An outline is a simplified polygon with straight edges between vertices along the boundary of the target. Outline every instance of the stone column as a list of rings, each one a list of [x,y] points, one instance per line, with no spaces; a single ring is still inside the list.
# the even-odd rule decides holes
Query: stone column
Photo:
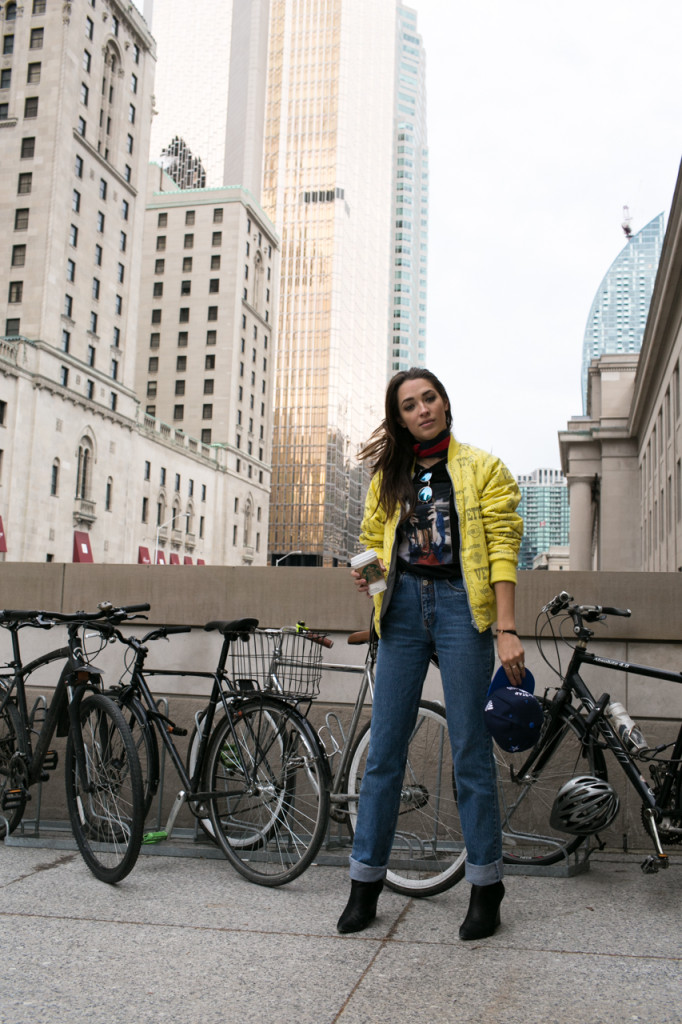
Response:
[[[569,534],[570,556],[570,571],[589,571],[593,569],[591,548],[592,540],[592,524],[593,520],[592,491],[594,476],[580,476],[569,474],[568,478],[570,511],[570,529]]]

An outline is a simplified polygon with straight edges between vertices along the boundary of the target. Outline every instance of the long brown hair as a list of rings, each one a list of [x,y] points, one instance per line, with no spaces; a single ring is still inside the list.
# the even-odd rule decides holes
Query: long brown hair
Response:
[[[396,373],[388,383],[385,399],[385,418],[359,453],[358,459],[369,460],[372,472],[382,474],[379,496],[379,504],[390,517],[398,504],[404,504],[403,519],[408,513],[408,506],[414,506],[415,495],[411,469],[414,461],[413,438],[407,428],[401,425],[398,403],[398,392],[403,382],[421,379],[428,381],[444,401],[446,408],[446,427],[451,430],[452,418],[450,402],[443,384],[431,371],[420,367],[413,367],[408,370]]]

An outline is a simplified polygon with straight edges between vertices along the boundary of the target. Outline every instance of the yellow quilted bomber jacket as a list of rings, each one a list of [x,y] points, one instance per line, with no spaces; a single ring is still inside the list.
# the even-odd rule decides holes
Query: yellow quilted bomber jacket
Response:
[[[462,574],[474,625],[481,633],[496,621],[496,605],[493,584],[500,581],[516,582],[518,554],[523,532],[523,521],[516,511],[521,495],[515,480],[505,465],[492,454],[451,438],[447,458],[447,469],[453,485],[455,505],[458,516]],[[388,590],[375,596],[375,625],[379,633],[383,604],[389,602],[397,569],[397,548],[394,544],[401,511],[398,506],[389,518],[378,502],[381,478],[379,472],[372,479],[366,500],[360,538],[361,544],[376,551],[388,570]]]

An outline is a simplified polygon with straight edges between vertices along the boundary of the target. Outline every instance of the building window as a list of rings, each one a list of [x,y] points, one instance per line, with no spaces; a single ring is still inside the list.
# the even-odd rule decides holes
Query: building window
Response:
[[[106,483],[105,494],[105,511],[111,511],[112,506],[113,488],[113,479],[109,476]]]
[[[158,372],[159,361],[158,357],[150,357],[148,361],[148,373],[154,373]]]
[[[156,251],[165,251],[166,247],[166,236],[157,236],[156,241]]]
[[[185,392],[185,380],[175,380],[175,396],[184,396]]]
[[[122,202],[122,218],[127,221],[129,214],[129,205],[128,201],[124,199]]]
[[[108,184],[106,180],[102,178],[99,184],[99,195],[100,199],[105,200],[107,199]]]
[[[160,347],[160,333],[152,333],[150,336],[150,348],[154,349]]]
[[[81,83],[80,94],[80,98],[83,105],[87,106],[89,98],[89,88],[85,83]]]
[[[22,301],[23,291],[23,281],[9,282],[8,301],[10,303],[19,303]]]
[[[182,280],[181,283],[181,293],[180,291],[181,296],[187,296],[191,294],[191,280]]]
[[[75,248],[78,243],[78,227],[72,224],[70,225],[69,238],[70,245]]]
[[[115,315],[122,315],[122,296],[117,294],[115,297]]]
[[[184,248],[189,249],[193,248],[194,240],[194,235],[190,233],[191,234],[185,234],[184,239]]]
[[[207,319],[210,321],[216,321],[218,318],[218,306],[209,306],[208,309]]]
[[[11,266],[22,267],[25,265],[26,251],[26,245],[24,244],[12,246]]]
[[[76,490],[75,497],[78,499],[88,499],[90,495],[92,452],[89,440],[83,437],[78,447],[77,467]]]
[[[206,343],[208,346],[212,346],[216,345],[217,339],[217,330],[208,330],[206,336]]]
[[[125,268],[122,263],[118,263],[117,270],[117,279],[119,283],[123,283],[125,276]]]
[[[153,287],[153,297],[163,297],[163,282],[154,282]]]
[[[82,63],[82,67],[85,72],[89,73],[91,69],[91,55],[87,49],[84,49]]]
[[[133,72],[131,75],[131,90],[135,95],[138,90],[138,77]]]
[[[223,223],[223,208],[215,208],[213,212],[213,223]]]
[[[134,139],[132,135],[128,133],[127,137],[126,150],[128,154],[132,154],[134,149]]]
[[[129,107],[128,118],[129,123],[134,124],[135,122],[136,110],[134,105],[130,103]]]
[[[63,315],[70,319],[72,314],[73,303],[73,299],[71,295],[67,294],[65,296],[64,309],[64,313]]]
[[[24,104],[24,118],[28,119],[38,117],[39,101],[37,97],[26,97]],[[84,132],[80,133],[84,135]]]
[[[209,279],[209,293],[219,293],[219,279]]]
[[[147,397],[151,398],[156,397],[157,391],[157,381],[147,381],[147,387],[146,391]]]
[[[222,232],[218,231],[212,233],[212,246],[217,247],[221,246],[222,242]]]
[[[177,356],[176,361],[176,372],[185,372],[187,363],[187,357],[183,355],[181,356]]]
[[[214,392],[214,383],[213,379],[204,379],[204,386],[203,393],[206,395],[212,395]]]
[[[11,68],[5,68],[0,71],[0,89],[9,89],[11,85]]]
[[[207,419],[212,419],[213,409],[212,404],[203,404],[202,409],[202,419],[206,420]]]
[[[111,378],[114,380],[118,380],[119,361],[116,359],[111,359]]]
[[[151,476],[151,465],[149,461],[145,460],[144,465],[144,472],[143,479],[149,481]]]
[[[120,240],[119,245],[120,251],[125,252],[127,245],[127,236],[125,232],[121,231],[120,234]]]
[[[90,400],[94,400],[94,382],[91,380],[86,380],[86,397]]]
[[[185,218],[185,224],[192,227],[195,223],[195,211],[186,211]]]
[[[31,29],[29,47],[33,50],[43,48],[44,36],[44,28],[39,28]]]
[[[59,490],[59,481],[60,461],[57,457],[53,462],[51,469],[50,496],[58,496]]]
[[[70,332],[64,329],[62,331],[62,351],[68,354],[70,347]]]
[[[192,271],[193,259],[190,255],[190,257],[183,257],[182,268],[183,273],[191,273]]]
[[[84,138],[86,134],[86,120],[82,117],[78,117],[78,125],[77,129],[80,136]]]
[[[91,40],[93,39],[94,31],[94,24],[92,20],[88,17],[86,17],[86,26],[85,33],[87,38]]]
[[[155,260],[155,274],[163,274],[165,269],[165,261],[163,258]]]
[[[98,315],[96,312],[92,311],[90,312],[89,329],[90,333],[95,334],[97,333]]]
[[[105,219],[105,215],[100,211],[98,211],[97,216],[97,233],[103,233],[104,231]]]
[[[60,369],[60,384],[64,387],[68,386],[69,372],[67,367],[62,366]]]
[[[14,51],[14,34],[4,35],[3,42],[3,55],[11,55]]]
[[[98,267],[102,265],[102,260],[103,250],[101,245],[97,244],[95,246],[95,263]]]
[[[83,178],[83,169],[84,165],[82,157],[81,158],[78,154],[75,159],[74,174],[79,178]]]
[[[215,355],[211,354],[207,354],[205,357],[205,370],[213,370],[215,367]]]
[[[178,347],[187,347],[188,343],[188,332],[184,331],[178,332]]]
[[[15,215],[14,230],[27,230],[29,222],[29,208],[23,208],[15,210]]]
[[[147,497],[143,497],[142,502],[142,512],[141,519],[142,523],[148,523],[148,505],[149,505]]]
[[[221,265],[221,257],[219,254],[211,255],[210,266],[210,270],[219,270]]]
[[[168,214],[165,212],[158,214],[157,221],[157,227],[166,227],[168,220]]]
[[[154,324],[160,324],[162,319],[162,311],[159,307],[158,309],[153,309],[151,315],[151,322]]]
[[[180,404],[175,404],[173,410],[173,417],[174,421],[179,421],[183,420],[184,416],[184,405]]]
[[[189,307],[181,307],[179,311],[179,323],[185,323],[189,322],[190,318],[190,311]]]
[[[113,344],[115,348],[120,348],[120,328],[114,326],[113,331]]]
[[[212,436],[210,428],[203,428],[201,431],[201,442],[204,444],[211,444],[211,436]]]
[[[98,278],[93,278],[92,283],[92,299],[99,299],[100,291],[100,282]]]

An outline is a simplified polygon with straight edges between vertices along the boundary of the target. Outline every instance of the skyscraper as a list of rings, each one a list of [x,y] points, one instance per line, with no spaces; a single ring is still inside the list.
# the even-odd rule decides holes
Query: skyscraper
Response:
[[[191,5],[175,0],[138,0],[156,43],[159,56],[155,81],[156,111],[151,130],[150,160],[158,161],[163,150],[179,135],[206,171],[206,185],[219,188],[223,183],[232,6],[232,0],[192,0]]]
[[[426,112],[425,54],[421,38],[417,31],[417,16],[414,10],[399,5],[397,12],[395,118],[394,207],[391,296],[392,308],[389,336],[388,366],[389,374],[425,363],[428,239],[428,156]]]
[[[636,353],[640,351],[665,231],[664,216],[662,212],[637,233],[632,235],[605,275],[597,291],[588,317],[584,336],[581,373],[583,404],[583,413],[587,413],[587,391],[589,361],[605,353]]]
[[[532,473],[516,477],[521,491],[521,501],[517,510],[524,520],[524,532],[519,557],[519,569],[533,569],[535,556],[549,551],[550,547],[568,545],[570,512],[569,508],[567,482],[560,470],[550,469],[536,469]]]
[[[355,459],[358,447],[381,421],[386,369],[387,316],[390,292],[393,195],[393,142],[395,71],[395,0],[332,0],[324,5],[317,0],[271,0],[262,204],[281,237],[281,272],[269,551],[273,559],[293,550],[303,551],[306,565],[346,561],[357,546],[366,475]]]

